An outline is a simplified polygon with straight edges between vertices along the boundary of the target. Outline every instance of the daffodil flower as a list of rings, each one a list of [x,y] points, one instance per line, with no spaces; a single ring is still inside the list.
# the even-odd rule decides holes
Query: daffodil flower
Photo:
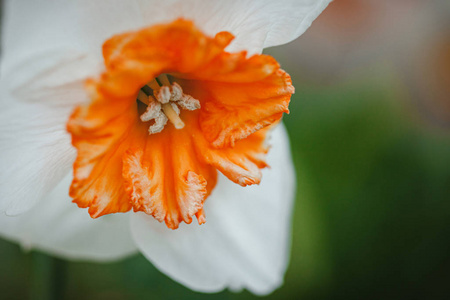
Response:
[[[302,34],[329,2],[319,0],[245,1],[66,1],[30,0],[5,2],[1,73],[1,172],[0,209],[6,213],[0,217],[0,231],[3,236],[19,242],[26,248],[38,248],[59,256],[73,259],[112,260],[140,251],[160,270],[191,289],[208,292],[218,291],[227,287],[236,290],[246,288],[257,294],[266,294],[281,284],[288,259],[290,216],[294,191],[294,176],[285,129],[277,125],[294,91],[290,78],[272,57],[259,54],[263,48],[287,42]],[[195,217],[202,226],[190,224]]]

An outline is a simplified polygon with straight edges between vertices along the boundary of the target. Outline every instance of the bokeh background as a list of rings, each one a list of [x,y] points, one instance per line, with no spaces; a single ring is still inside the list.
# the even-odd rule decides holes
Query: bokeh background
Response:
[[[335,0],[304,35],[292,43],[268,50],[292,76],[297,93],[292,97],[291,114],[284,118],[291,139],[293,156],[297,172],[298,190],[293,221],[291,261],[282,287],[266,299],[450,299],[450,24],[450,2],[446,0]],[[0,299],[49,299],[53,296],[62,299],[251,299],[258,298],[247,292],[235,294],[227,291],[212,295],[192,292],[160,273],[141,254],[118,262],[105,264],[70,262],[56,259],[35,251],[23,252],[18,245],[0,239]]]

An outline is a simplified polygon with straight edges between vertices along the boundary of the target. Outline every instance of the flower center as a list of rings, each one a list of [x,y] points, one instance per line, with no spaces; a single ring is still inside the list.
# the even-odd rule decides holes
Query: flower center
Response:
[[[140,117],[141,121],[146,122],[154,120],[154,124],[150,126],[148,131],[150,135],[161,132],[169,120],[177,130],[184,128],[184,123],[180,117],[180,108],[192,111],[200,108],[200,101],[189,95],[183,93],[181,86],[175,82],[172,83],[166,74],[162,74],[140,89],[137,96],[137,100],[147,105],[147,109]]]
[[[181,222],[190,223],[195,216],[200,224],[205,223],[204,203],[211,194],[218,180],[218,171],[240,186],[246,186],[261,183],[261,169],[268,167],[264,158],[269,148],[265,145],[266,136],[272,125],[277,123],[288,109],[289,100],[294,91],[289,75],[282,70],[274,59],[265,55],[254,55],[248,58],[246,52],[229,53],[224,50],[233,38],[232,33],[222,32],[211,38],[203,34],[189,21],[180,19],[171,23],[157,25],[132,32],[115,35],[103,44],[102,52],[104,56],[105,70],[97,79],[91,78],[85,82],[92,100],[76,107],[66,126],[72,137],[72,144],[77,150],[77,158],[74,164],[73,178],[69,194],[80,208],[89,208],[89,214],[94,218],[113,213],[130,211],[143,212],[166,224],[169,228],[176,229]]]

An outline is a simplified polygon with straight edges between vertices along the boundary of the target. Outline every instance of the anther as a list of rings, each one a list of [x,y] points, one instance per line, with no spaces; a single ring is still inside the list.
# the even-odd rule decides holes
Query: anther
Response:
[[[170,87],[168,86],[162,86],[156,93],[156,95],[155,95],[158,100],[159,101],[163,104],[169,103],[169,102],[171,98],[171,94]]]
[[[161,103],[160,103],[152,96],[146,96],[147,98],[148,108],[147,106],[146,112],[141,115],[140,117],[143,122],[149,121],[157,117],[160,112],[161,114]]]

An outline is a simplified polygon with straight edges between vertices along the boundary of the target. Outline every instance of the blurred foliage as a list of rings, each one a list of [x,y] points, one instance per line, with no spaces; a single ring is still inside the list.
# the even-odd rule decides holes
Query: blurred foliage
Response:
[[[266,298],[271,299],[442,299],[449,293],[450,267],[450,167],[450,142],[449,129],[434,127],[418,117],[403,87],[388,70],[327,86],[312,84],[294,74],[296,93],[292,99],[291,114],[284,118],[291,138],[294,159],[297,171],[298,191],[293,228],[293,243],[290,266],[286,275],[284,286]],[[50,258],[37,252],[23,253],[17,245],[0,240],[0,299],[38,298],[52,292],[44,289],[57,282],[56,292],[65,299],[249,299],[256,297],[247,292],[236,294],[227,291],[213,295],[194,293],[158,272],[143,256],[138,255],[119,262],[106,264],[66,262]]]
[[[434,128],[417,117],[403,90],[396,80],[386,70],[382,76],[326,88],[297,87],[300,104],[292,107],[292,117],[285,119],[290,131],[299,178],[300,192],[297,201],[292,268],[288,274],[286,285],[294,287],[302,282],[301,277],[290,282],[290,272],[304,273],[305,264],[316,261],[315,282],[299,291],[307,299],[434,299],[447,295],[450,263],[448,235],[450,228],[450,204],[448,200],[450,193],[450,136],[442,129]],[[313,251],[301,251],[309,236]],[[307,217],[308,209],[314,212]],[[306,224],[302,224],[302,218],[306,218]]]

